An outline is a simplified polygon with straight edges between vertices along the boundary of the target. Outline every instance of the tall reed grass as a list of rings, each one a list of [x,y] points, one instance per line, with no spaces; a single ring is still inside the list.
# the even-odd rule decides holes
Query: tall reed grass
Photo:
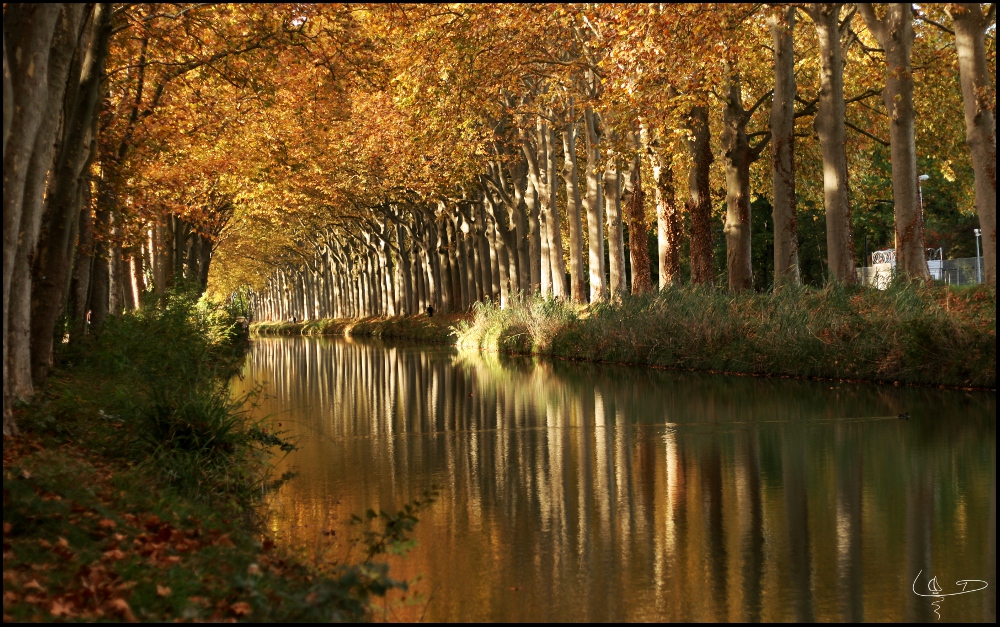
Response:
[[[476,306],[472,321],[457,325],[458,345],[492,350],[549,355],[584,360],[763,375],[834,378],[964,387],[996,387],[996,290],[962,289],[899,283],[884,291],[834,284],[823,289],[789,288],[773,294],[731,293],[705,287],[685,286],[582,308],[559,301],[530,298],[515,299],[504,310],[492,302]]]

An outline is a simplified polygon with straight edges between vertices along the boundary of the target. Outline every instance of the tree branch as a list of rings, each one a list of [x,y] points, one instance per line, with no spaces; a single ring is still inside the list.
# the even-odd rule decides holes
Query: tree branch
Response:
[[[941,30],[954,36],[955,34],[954,30],[949,28],[942,24],[929,18],[921,13],[918,13],[917,18],[919,20],[936,27]]]
[[[875,141],[884,146],[889,147],[891,142],[882,139],[864,130],[845,120],[845,126]]]
[[[773,88],[762,95],[751,107],[745,114],[747,119],[753,116],[755,112],[767,99],[773,95]]]

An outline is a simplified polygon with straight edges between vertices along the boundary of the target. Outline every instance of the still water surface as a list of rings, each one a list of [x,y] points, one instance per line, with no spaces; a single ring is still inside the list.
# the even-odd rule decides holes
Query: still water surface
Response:
[[[264,382],[263,410],[302,447],[281,461],[281,469],[299,473],[275,495],[271,524],[276,535],[292,547],[333,558],[349,556],[350,515],[374,508],[396,509],[436,485],[441,498],[420,516],[414,551],[391,561],[393,576],[415,581],[416,596],[386,613],[389,619],[530,621],[683,620],[687,621],[786,620],[936,621],[932,599],[915,595],[935,576],[944,593],[960,591],[957,580],[986,580],[989,589],[943,599],[940,620],[995,621],[995,394],[693,374],[462,352],[451,348],[333,338],[262,338],[254,342],[241,387]]]

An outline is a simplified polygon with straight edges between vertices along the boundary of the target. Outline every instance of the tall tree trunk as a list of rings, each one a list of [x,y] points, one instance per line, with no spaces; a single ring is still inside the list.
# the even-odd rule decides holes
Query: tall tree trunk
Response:
[[[127,252],[123,251],[120,256],[121,269],[122,303],[122,307],[125,312],[132,311],[136,308],[133,274],[132,271],[133,263],[131,257]]]
[[[651,281],[649,253],[647,243],[647,236],[648,228],[645,211],[645,193],[642,186],[641,171],[641,157],[636,146],[637,152],[632,158],[629,170],[629,193],[626,208],[629,232],[629,249],[632,281],[631,286],[632,294],[641,294],[650,292],[652,288]]]
[[[609,250],[610,295],[613,300],[620,301],[628,291],[624,255],[624,242],[621,209],[621,173],[616,163],[609,156],[604,174],[603,189],[606,209],[607,235]]]
[[[532,294],[539,294],[541,282],[541,245],[539,225],[538,191],[531,180],[529,179],[525,188],[524,197],[527,221],[527,243],[529,259],[530,281],[528,292]]]
[[[397,242],[399,253],[399,262],[397,266],[399,272],[402,294],[403,309],[402,313],[405,315],[412,315],[416,313],[413,304],[413,287],[411,278],[410,267],[411,264],[409,250],[405,240],[405,230],[401,223],[395,226]]]
[[[564,258],[559,213],[557,203],[557,188],[555,131],[549,123],[545,122],[540,124],[540,133],[543,139],[544,149],[538,158],[544,163],[546,198],[546,218],[545,222],[546,232],[542,235],[548,239],[549,257],[551,267],[550,276],[552,283],[552,291],[555,298],[564,299],[567,295],[565,262]]]
[[[4,144],[3,184],[3,298],[4,362],[6,370],[8,312],[11,281],[21,228],[23,203],[32,155],[46,113],[49,93],[48,68],[51,46],[62,9],[61,4],[13,4],[4,9],[4,36],[11,34],[11,52],[6,79],[10,81],[13,110],[10,125],[10,134]]]
[[[79,235],[76,249],[71,282],[71,297],[72,301],[69,313],[71,317],[70,341],[74,343],[79,342],[88,330],[88,321],[89,301],[93,262],[93,212],[90,206],[85,204],[79,216]],[[33,342],[38,341],[33,337]]]
[[[107,238],[110,222],[110,212],[99,205],[95,218],[95,242],[89,306],[91,312],[90,327],[92,332],[99,333],[107,319],[109,312],[110,280],[109,248]]]
[[[659,290],[671,285],[679,285],[681,281],[680,252],[681,225],[674,184],[672,162],[669,152],[662,150],[659,137],[651,137],[652,133],[644,120],[640,127],[641,139],[650,164],[654,187],[657,221],[658,261],[658,284]],[[659,132],[661,138],[665,135]]]
[[[142,304],[142,296],[145,292],[146,288],[145,281],[145,276],[143,268],[143,254],[141,249],[135,250],[133,256],[131,257],[130,264],[133,299],[135,309],[140,309]]]
[[[475,219],[477,250],[477,255],[480,266],[480,275],[483,295],[483,299],[487,300],[493,297],[493,276],[489,243],[487,237],[487,231],[485,213],[482,204],[477,202],[473,204],[470,210]]]
[[[770,119],[772,158],[774,253],[774,288],[787,284],[797,285],[800,281],[798,260],[794,150],[794,104],[797,91],[794,73],[794,50],[793,33],[796,11],[795,7],[776,8],[768,23],[772,35],[775,82]]]
[[[484,199],[483,208],[483,213],[484,225],[490,263],[490,268],[491,288],[490,292],[493,299],[501,299],[501,281],[506,279],[506,271],[501,275],[499,250],[499,246],[495,223],[491,212],[486,212],[486,205],[489,201]]]
[[[856,283],[853,236],[851,226],[851,210],[849,198],[845,121],[846,106],[843,89],[844,56],[841,41],[841,26],[839,20],[842,3],[805,5],[804,9],[815,24],[819,42],[820,68],[820,87],[818,107],[814,125],[820,143],[823,165],[828,271],[832,280],[848,283]]]
[[[587,157],[586,173],[586,195],[584,201],[587,216],[590,290],[590,302],[594,303],[607,299],[607,290],[604,267],[603,204],[603,196],[601,188],[601,173],[598,167],[600,156],[600,142],[603,134],[597,114],[588,106],[584,113]]]
[[[858,9],[869,28],[885,51],[886,73],[886,86],[883,92],[883,100],[890,118],[889,126],[895,218],[896,244],[896,271],[914,278],[930,279],[924,244],[924,221],[919,189],[915,137],[915,113],[913,101],[914,84],[912,75],[911,54],[914,37],[912,18],[912,7],[910,3],[887,4],[885,18],[879,20],[870,4],[859,4]]]
[[[202,235],[196,235],[200,242],[199,249],[199,257],[198,265],[199,273],[197,277],[199,285],[200,293],[204,293],[207,289],[211,263],[215,243],[209,237]]]
[[[581,216],[581,203],[576,148],[576,123],[573,116],[571,103],[569,118],[563,129],[564,168],[563,177],[565,182],[567,202],[566,208],[570,243],[569,248],[570,270],[570,289],[572,301],[578,304],[587,303],[586,284],[584,275],[582,221]]]
[[[979,3],[946,4],[946,9],[953,20],[965,116],[967,142],[970,149],[975,178],[975,201],[981,229],[984,282],[992,286],[996,286],[996,148],[995,87],[988,67],[985,46],[985,32],[995,21],[995,3],[989,8],[990,15],[984,16]]]
[[[28,400],[34,392],[31,375],[30,324],[32,279],[31,262],[36,253],[36,247],[42,222],[46,180],[54,159],[54,148],[63,101],[63,95],[71,69],[71,64],[85,8],[79,5],[63,5],[64,9],[56,25],[48,60],[47,95],[27,170],[23,193],[22,212],[9,294],[10,303],[4,330],[7,350],[4,367],[5,377],[11,379],[4,390],[15,399]]]
[[[121,242],[120,243],[121,230],[118,224],[122,218],[118,215],[114,215],[110,235],[112,239],[108,246],[109,266],[109,314],[115,316],[120,315],[124,309],[124,291],[123,287],[125,275]]]
[[[13,4],[4,6],[4,85],[5,119],[3,165],[3,392],[3,431],[6,436],[17,431],[11,412],[11,383],[8,365],[10,296],[22,224],[22,213],[29,170],[39,131],[43,124],[49,96],[48,66],[52,43],[62,9],[60,4]],[[7,34],[11,35],[10,45],[11,55],[7,56]]]
[[[469,305],[467,287],[464,278],[460,237],[462,233],[459,229],[458,218],[454,216],[448,216],[445,225],[449,231],[450,241],[449,254],[451,270],[451,280],[454,291],[454,311],[464,311]]]
[[[454,280],[454,274],[453,261],[450,249],[453,245],[447,218],[438,230],[440,240],[437,250],[437,256],[440,269],[441,282],[440,286],[441,294],[441,312],[456,311],[459,307],[457,300],[459,298]]]
[[[547,214],[547,210],[544,205],[540,203],[539,216],[540,262],[540,294],[547,299],[553,295],[552,284],[552,265],[550,245],[548,235]]]
[[[688,117],[688,129],[690,133],[688,145],[691,156],[691,163],[688,180],[689,184],[689,197],[687,208],[690,215],[691,228],[690,239],[690,263],[692,283],[710,285],[714,280],[712,241],[711,208],[709,169],[713,160],[710,143],[710,132],[708,124],[708,113],[706,107],[700,105],[692,108]]]
[[[501,203],[496,201],[492,195],[484,179],[482,186],[484,190],[484,203],[492,218],[495,231],[495,242],[497,250],[497,259],[499,274],[500,303],[502,308],[507,306],[508,300],[512,292],[516,290],[516,270],[511,272],[511,265],[514,251],[510,248],[509,243],[512,239],[509,227],[507,225],[506,213]]]
[[[85,29],[86,44],[75,57],[79,69],[70,70],[72,78],[67,86],[61,139],[46,198],[46,215],[35,261],[32,295],[31,342],[33,376],[36,382],[43,380],[52,362],[53,339],[58,318],[63,313],[71,279],[70,267],[74,257],[79,219],[85,197],[90,199],[90,183],[81,176],[95,157],[97,146],[97,104],[101,93],[100,86],[110,41],[113,9],[110,3],[95,4],[89,29]]]
[[[731,291],[751,289],[753,284],[751,248],[751,229],[749,175],[749,168],[751,160],[750,148],[746,132],[748,116],[743,107],[741,81],[737,71],[727,66],[728,80],[728,91],[724,111],[724,123],[721,138],[724,159],[727,200],[727,210],[724,231],[726,240],[728,285]]]

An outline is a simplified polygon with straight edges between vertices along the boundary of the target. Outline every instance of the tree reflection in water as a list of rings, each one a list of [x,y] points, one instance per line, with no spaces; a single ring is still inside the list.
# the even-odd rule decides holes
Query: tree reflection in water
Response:
[[[266,381],[262,410],[299,438],[301,449],[280,463],[300,472],[275,498],[272,527],[286,543],[314,552],[324,541],[342,556],[348,515],[372,507],[395,508],[437,484],[442,496],[417,526],[418,547],[404,559],[392,559],[395,576],[423,578],[415,587],[431,602],[394,609],[395,617],[435,620],[931,620],[930,600],[913,595],[910,586],[919,569],[946,582],[969,578],[990,581],[989,591],[953,598],[941,607],[944,620],[993,620],[995,616],[995,394],[694,374],[460,352],[449,348],[323,338],[257,339],[240,386]],[[895,420],[905,410],[913,420]]]

